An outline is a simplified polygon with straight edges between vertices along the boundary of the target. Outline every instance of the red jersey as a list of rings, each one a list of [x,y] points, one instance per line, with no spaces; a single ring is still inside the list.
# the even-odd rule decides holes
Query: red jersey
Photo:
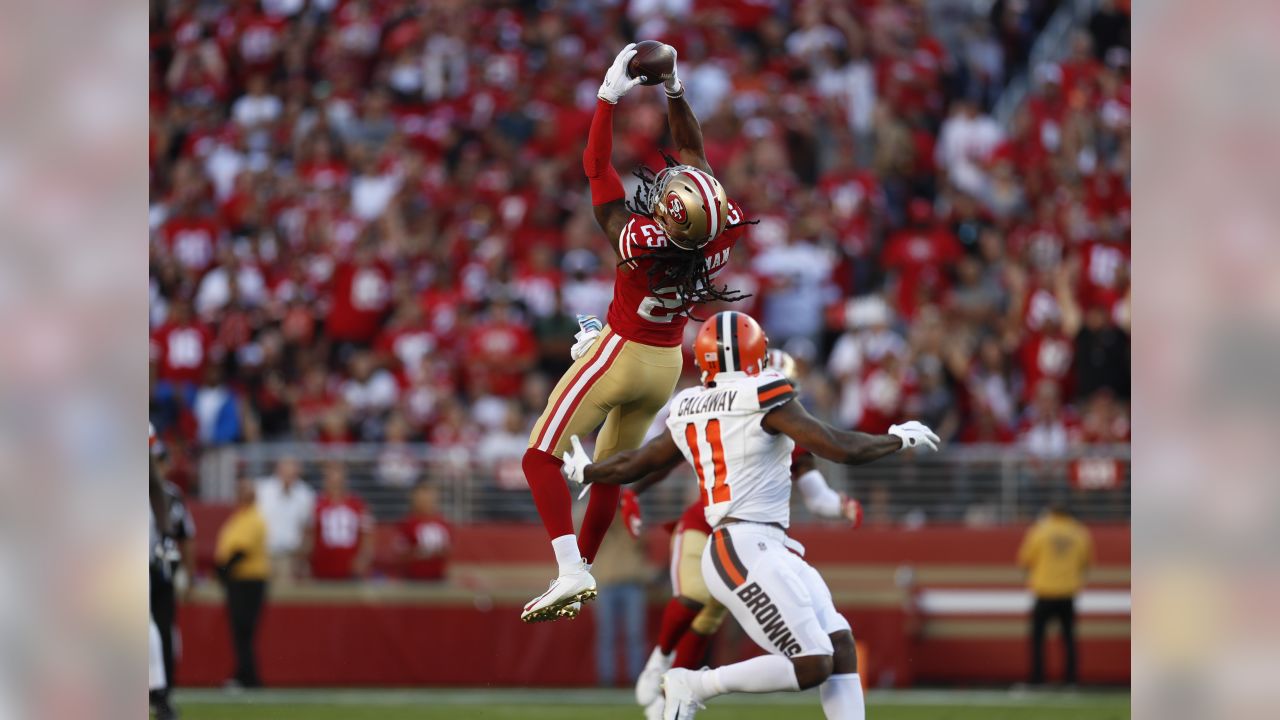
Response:
[[[907,228],[899,231],[888,239],[882,259],[884,265],[899,272],[898,291],[898,309],[906,318],[912,318],[921,303],[921,290],[932,290],[931,297],[940,298],[950,286],[944,270],[958,261],[963,254],[963,249],[951,231],[941,227],[925,228]]]
[[[209,218],[180,217],[168,221],[160,230],[160,236],[168,251],[185,269],[201,274],[213,265],[216,249],[222,236],[222,230],[216,220]]]
[[[384,315],[390,306],[392,275],[391,270],[381,261],[362,266],[351,263],[342,263],[334,271],[331,288],[332,300],[327,320],[327,331],[330,337],[336,340],[363,343],[372,343],[378,333]]]
[[[447,568],[447,559],[451,538],[451,528],[441,517],[411,515],[403,520],[398,527],[398,533],[411,549],[412,555],[405,571],[405,577],[416,580],[444,580]]]
[[[607,322],[617,334],[628,340],[659,347],[676,347],[681,345],[688,316],[679,311],[685,306],[673,287],[650,291],[649,272],[655,261],[644,256],[648,253],[667,246],[667,237],[654,220],[634,213],[618,237],[618,250],[622,259],[632,261],[617,267],[612,300],[608,309]],[[743,235],[742,228],[733,228],[723,232],[700,250],[713,278],[720,274],[727,262],[730,250]],[[729,224],[741,222],[743,214],[739,206],[730,200],[727,220]]]
[[[182,324],[169,324],[161,327],[153,333],[151,341],[151,350],[153,358],[158,362],[158,379],[195,384],[202,382],[206,366],[209,360],[214,340],[209,330],[202,325],[192,322]]]
[[[354,572],[354,562],[359,551],[361,534],[372,531],[373,519],[363,502],[358,498],[349,496],[339,501],[323,495],[317,501],[314,513],[314,545],[311,556],[311,570],[313,578],[335,580],[352,579]]]

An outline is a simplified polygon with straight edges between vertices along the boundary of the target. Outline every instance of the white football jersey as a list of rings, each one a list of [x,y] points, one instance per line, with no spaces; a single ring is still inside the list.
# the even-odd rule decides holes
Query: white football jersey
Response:
[[[779,372],[766,371],[753,377],[740,372],[718,373],[711,387],[693,387],[680,392],[672,399],[666,425],[673,439],[695,471],[707,521],[714,527],[728,515],[741,520],[789,525],[791,483],[790,468],[794,442],[785,435],[767,433],[760,424],[766,412],[796,397],[793,385]]]

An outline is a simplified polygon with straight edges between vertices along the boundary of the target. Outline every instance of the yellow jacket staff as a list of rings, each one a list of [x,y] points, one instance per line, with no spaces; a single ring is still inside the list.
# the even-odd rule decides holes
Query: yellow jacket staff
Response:
[[[1018,564],[1029,572],[1028,586],[1037,598],[1067,598],[1075,596],[1084,584],[1086,572],[1093,562],[1094,547],[1090,533],[1084,525],[1062,510],[1052,510],[1029,529],[1018,552]]]
[[[225,565],[238,553],[243,554],[231,567],[228,576],[229,580],[267,580],[270,568],[267,551],[265,521],[255,505],[239,506],[223,525],[218,535],[214,560],[219,567]]]

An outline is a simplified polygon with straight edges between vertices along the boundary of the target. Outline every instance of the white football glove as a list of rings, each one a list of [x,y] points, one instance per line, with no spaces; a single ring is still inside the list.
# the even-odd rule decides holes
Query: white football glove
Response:
[[[576,361],[586,354],[602,330],[602,324],[598,316],[580,314],[576,316],[580,329],[575,335],[576,342],[571,348],[571,358]]]
[[[629,62],[636,53],[635,43],[630,43],[616,56],[611,66],[607,71],[603,82],[598,91],[597,96],[606,102],[614,104],[631,89],[641,83],[642,77],[630,78],[627,74],[627,66]]]
[[[672,47],[673,59],[673,68],[671,74],[664,82],[664,88],[668,97],[673,99],[679,97],[683,94],[684,88],[678,76],[678,68],[677,64],[678,58],[678,54],[674,47]]]
[[[577,434],[570,437],[571,447],[562,454],[563,464],[561,470],[565,478],[573,483],[577,483],[583,486],[579,499],[590,489],[585,480],[584,472],[587,467],[592,464],[590,458],[581,444]]]
[[[899,425],[892,425],[887,433],[901,438],[902,443],[902,449],[926,447],[936,452],[940,438],[928,427],[917,421],[909,421]]]

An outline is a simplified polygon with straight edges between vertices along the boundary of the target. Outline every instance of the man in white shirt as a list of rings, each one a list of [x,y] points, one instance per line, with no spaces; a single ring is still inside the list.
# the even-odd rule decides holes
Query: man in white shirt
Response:
[[[257,484],[257,505],[267,524],[267,544],[274,576],[273,581],[279,583],[289,583],[298,577],[301,550],[307,524],[311,521],[315,504],[315,491],[301,478],[301,465],[295,457],[284,457],[278,461],[274,475],[261,479]]]

